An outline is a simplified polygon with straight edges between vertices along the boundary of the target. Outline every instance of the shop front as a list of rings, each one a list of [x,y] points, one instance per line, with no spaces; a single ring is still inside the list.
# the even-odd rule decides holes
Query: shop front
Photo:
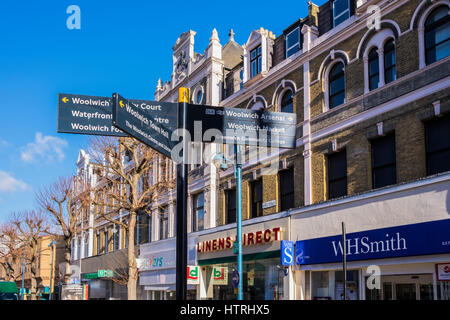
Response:
[[[449,180],[441,177],[427,181],[419,186],[412,184],[394,188],[395,194],[386,189],[384,193],[373,194],[341,200],[334,203],[319,205],[292,216],[292,232],[295,243],[295,263],[297,286],[297,299],[326,300],[340,300],[344,298],[343,245],[341,223],[346,222],[346,251],[347,269],[346,298],[352,300],[450,300],[450,224],[448,191],[450,187]]]
[[[83,259],[80,267],[79,261],[72,261],[72,267],[79,272],[81,271],[81,284],[88,284],[87,297],[90,300],[127,300],[127,290],[126,283],[128,270],[127,249],[122,249],[116,251],[101,255],[90,257]],[[80,279],[76,275],[74,278],[77,280]],[[79,285],[79,280],[75,283]]]
[[[280,241],[288,238],[288,217],[250,224],[246,220],[243,225],[243,275],[239,276],[237,262],[237,253],[233,248],[233,244],[236,239],[236,227],[201,235],[197,244],[198,263],[201,276],[199,287],[200,299],[227,300],[236,300],[238,292],[238,282],[242,280],[244,300],[280,300],[287,299],[289,295],[289,269],[281,265],[280,258]]]
[[[175,300],[176,296],[176,238],[168,239],[141,245],[139,258],[137,260],[137,264],[139,272],[139,284],[141,288],[141,299],[146,300]],[[190,236],[188,239],[188,264],[195,265],[196,263],[195,238]],[[189,284],[187,287],[187,299],[196,299],[196,286]]]

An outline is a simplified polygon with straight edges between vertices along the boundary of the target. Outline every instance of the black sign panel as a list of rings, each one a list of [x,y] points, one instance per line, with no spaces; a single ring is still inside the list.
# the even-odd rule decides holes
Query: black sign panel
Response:
[[[109,97],[104,97],[81,95],[64,94],[60,93],[58,96],[58,109],[57,132],[66,133],[112,136],[124,137],[128,135],[112,125],[112,99]]]
[[[113,125],[117,127],[148,146],[169,157],[171,156],[171,151],[175,143],[171,138],[173,132],[177,127],[177,111],[178,103],[161,102],[142,100],[128,100],[115,93],[113,99]]]
[[[249,145],[273,147],[288,148],[296,148],[296,114],[290,113],[270,112],[266,110],[251,110],[235,108],[221,107],[213,107],[198,105],[189,105],[187,118],[188,128],[192,140],[208,142],[210,135],[214,135],[214,129],[219,131],[222,135],[222,140],[216,140],[215,143],[235,143],[243,145]]]

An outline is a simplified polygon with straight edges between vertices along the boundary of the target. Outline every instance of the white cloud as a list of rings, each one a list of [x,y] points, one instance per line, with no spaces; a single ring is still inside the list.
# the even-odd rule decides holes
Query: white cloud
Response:
[[[7,141],[1,138],[0,139],[0,147],[7,147],[12,146],[10,145],[12,144]]]
[[[56,137],[50,136],[43,136],[43,134],[37,131],[35,138],[35,142],[28,143],[26,146],[21,148],[21,159],[25,162],[33,162],[38,159],[42,159],[52,163],[55,159],[60,162],[64,159],[65,155],[63,151],[68,145],[67,141]]]
[[[30,188],[26,183],[21,180],[15,178],[6,172],[0,170],[0,192],[7,192],[22,191],[30,189]]]

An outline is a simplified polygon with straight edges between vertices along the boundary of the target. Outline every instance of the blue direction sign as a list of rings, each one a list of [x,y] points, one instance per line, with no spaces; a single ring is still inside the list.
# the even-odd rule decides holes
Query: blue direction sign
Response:
[[[58,96],[58,109],[57,132],[66,133],[112,136],[124,137],[128,135],[112,125],[112,99],[109,97],[104,97],[81,95],[66,94],[60,93]]]
[[[296,148],[296,115],[292,113],[270,112],[266,110],[253,110],[225,107],[215,107],[190,104],[187,119],[188,130],[195,141],[200,140],[204,142],[211,142],[203,137],[207,136],[214,135],[214,130],[221,133],[221,139],[214,138],[216,143],[236,143],[242,145],[249,145],[273,147],[288,148]]]
[[[122,130],[143,143],[170,158],[172,149],[175,144],[171,139],[172,132],[177,129],[177,111],[178,103],[161,102],[142,100],[128,100],[122,97],[118,94],[114,94],[112,106],[113,112],[112,122],[114,126]]]

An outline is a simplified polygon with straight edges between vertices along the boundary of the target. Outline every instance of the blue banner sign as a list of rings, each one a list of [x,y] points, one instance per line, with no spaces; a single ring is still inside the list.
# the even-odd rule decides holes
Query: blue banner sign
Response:
[[[294,242],[292,241],[287,241],[283,240],[280,245],[281,247],[281,265],[286,266],[293,265],[294,263]]]
[[[435,254],[450,253],[450,219],[422,223],[386,228],[346,234],[346,241],[347,261],[351,261],[397,257]],[[304,240],[296,242],[295,255],[295,260],[296,264],[301,265],[316,264],[338,262],[342,261],[343,246],[342,243],[342,235],[337,235],[328,237]]]

